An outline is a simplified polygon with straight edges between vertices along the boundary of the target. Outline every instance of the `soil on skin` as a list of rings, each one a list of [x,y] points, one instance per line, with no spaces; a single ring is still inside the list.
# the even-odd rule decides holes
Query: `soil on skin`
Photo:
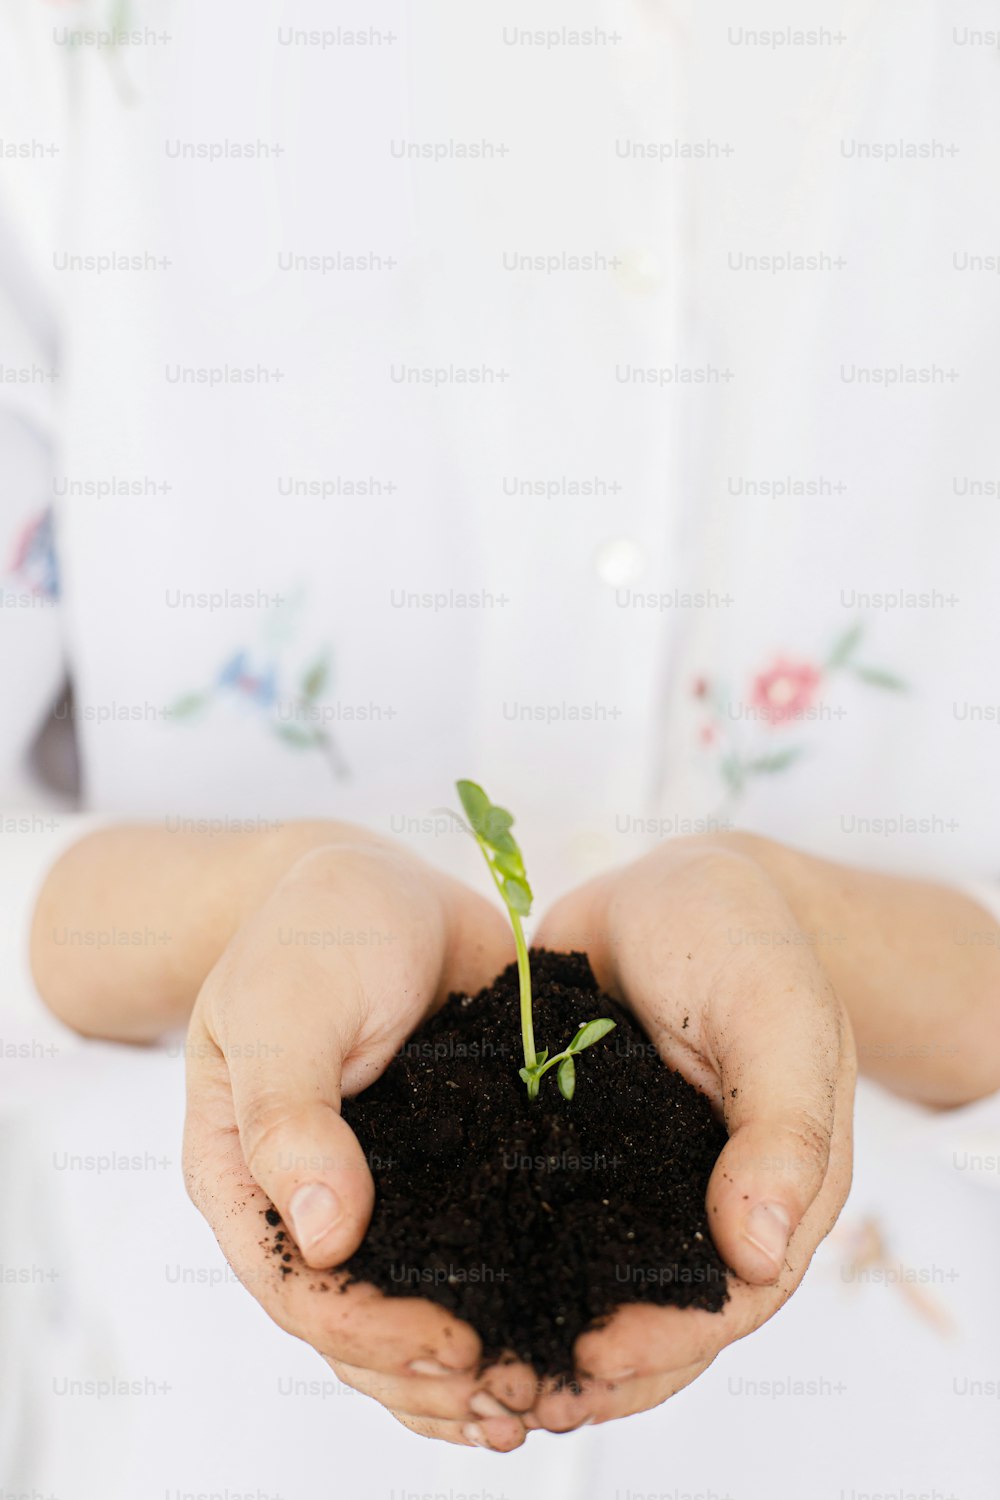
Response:
[[[586,956],[535,951],[532,958],[536,1044],[561,1051],[584,1022],[608,1015],[618,1028],[578,1056],[575,1097],[567,1102],[558,1091],[555,1068],[544,1076],[538,1100],[530,1104],[517,1069],[522,1064],[516,965],[475,997],[455,995],[416,1032],[382,1077],[362,1094],[343,1103],[343,1113],[368,1155],[376,1185],[375,1209],[366,1239],[345,1267],[354,1280],[372,1283],[389,1296],[423,1296],[442,1304],[478,1330],[485,1364],[511,1354],[534,1365],[539,1377],[570,1378],[575,1340],[623,1303],[638,1302],[719,1310],[727,1300],[726,1269],[710,1237],[705,1206],[707,1181],[727,1137],[704,1095],[662,1062],[634,1016],[599,991]]]

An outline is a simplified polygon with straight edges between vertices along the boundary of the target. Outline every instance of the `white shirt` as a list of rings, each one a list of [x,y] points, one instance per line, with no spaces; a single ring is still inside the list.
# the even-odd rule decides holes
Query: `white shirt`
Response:
[[[593,871],[634,856],[663,836],[737,822],[837,859],[965,882],[998,875],[995,370],[1000,212],[994,192],[1000,101],[987,4],[886,6],[771,7],[763,34],[736,5],[549,3],[512,17],[507,6],[385,0],[375,16],[306,2],[263,19],[231,4],[130,4],[131,45],[67,44],[66,29],[106,22],[100,7],[21,2],[0,23],[0,167],[4,631],[2,765],[12,812],[3,846],[13,872],[44,864],[45,828],[24,771],[24,755],[68,666],[74,681],[86,807],[104,816],[272,822],[304,814],[346,817],[400,836],[474,880],[476,867],[439,808],[466,774],[514,810],[541,904]],[[564,1443],[546,1493],[681,1489],[800,1495],[803,1475],[775,1474],[776,1451],[814,1452],[844,1411],[843,1488],[890,1489],[937,1473],[916,1437],[878,1427],[866,1403],[939,1413],[948,1388],[940,1344],[886,1293],[847,1300],[830,1247],[830,1284],[816,1274],[779,1322],[725,1358],[676,1408]],[[151,1400],[119,1420],[195,1466],[146,1457],[182,1489],[243,1484],[225,1463],[225,1392],[286,1342],[232,1290],[171,1307],[145,1266],[133,1288],[145,1315],[197,1320],[198,1382],[176,1426]],[[996,1200],[912,1145],[958,1126],[881,1102],[903,1137],[875,1146],[868,1190],[901,1253],[926,1265],[941,1251],[925,1208],[948,1197],[965,1230],[961,1373],[997,1332],[967,1235],[995,1228]],[[178,1064],[88,1047],[78,1110],[105,1067],[150,1108],[150,1140],[177,1156]],[[837,1337],[851,1400],[738,1402],[724,1393],[733,1369],[820,1367]],[[397,1478],[469,1473],[469,1459],[388,1435],[382,1414],[351,1401],[337,1451],[405,1454]],[[942,1492],[983,1495],[986,1412],[950,1399]],[[143,1214],[179,1255],[214,1257],[207,1231],[180,1202],[175,1172],[143,1177]],[[328,1461],[329,1419],[263,1389],[248,1428],[294,1430],[305,1476]],[[123,1269],[92,1268],[88,1304],[117,1327]],[[728,1459],[696,1419],[720,1401],[736,1431]],[[30,1454],[22,1473],[58,1490],[63,1471]],[[132,1126],[107,1099],[94,1116],[109,1139]],[[68,1404],[41,1401],[61,1449]],[[190,1344],[177,1343],[177,1381],[191,1380]],[[58,603],[43,517],[53,514]],[[217,1333],[220,1364],[204,1359],[206,1328]],[[74,1222],[63,1178],[50,1196]],[[149,1249],[125,1231],[129,1266]],[[124,1456],[121,1494],[141,1492]]]

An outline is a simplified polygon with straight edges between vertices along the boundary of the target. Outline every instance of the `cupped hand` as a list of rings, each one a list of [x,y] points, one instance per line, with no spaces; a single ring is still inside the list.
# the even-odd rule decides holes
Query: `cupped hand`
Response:
[[[519,1446],[526,1432],[520,1417],[537,1394],[531,1370],[512,1364],[477,1375],[481,1343],[471,1327],[424,1299],[385,1298],[370,1285],[349,1284],[324,1269],[344,1262],[365,1236],[375,1191],[365,1151],[339,1113],[341,1097],[364,1089],[381,1073],[419,1023],[452,990],[475,992],[511,960],[513,946],[507,923],[488,902],[396,847],[360,837],[304,854],[236,933],[201,989],[191,1020],[187,1051],[188,1102],[185,1135],[185,1175],[191,1197],[208,1220],[235,1272],[276,1322],[320,1351],[344,1382],[380,1400],[403,1424],[424,1435],[504,1450]],[[290,1263],[271,1253],[265,1214],[272,1202],[283,1220]]]
[[[601,986],[627,1003],[644,1025],[663,1059],[708,1095],[730,1132],[706,1191],[708,1219],[717,1248],[733,1272],[729,1299],[721,1313],[635,1304],[622,1307],[604,1327],[581,1336],[576,1350],[581,1392],[548,1390],[535,1402],[527,1424],[565,1431],[589,1420],[604,1421],[656,1406],[699,1376],[726,1345],[758,1328],[778,1310],[798,1286],[817,1247],[837,1218],[850,1186],[855,1055],[850,1023],[812,948],[776,884],[755,857],[752,837],[677,840],[565,897],[545,917],[535,939],[539,947],[587,951]]]

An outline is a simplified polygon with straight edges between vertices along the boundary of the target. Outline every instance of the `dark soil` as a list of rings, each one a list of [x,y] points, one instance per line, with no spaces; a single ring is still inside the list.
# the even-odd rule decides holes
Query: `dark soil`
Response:
[[[567,1102],[558,1091],[555,1068],[544,1076],[538,1100],[530,1103],[517,1071],[522,1062],[516,965],[475,997],[455,996],[419,1029],[382,1077],[361,1095],[344,1101],[343,1112],[367,1152],[376,1184],[376,1205],[366,1239],[345,1266],[354,1280],[373,1283],[388,1296],[423,1296],[442,1304],[473,1326],[482,1338],[484,1365],[511,1354],[534,1365],[539,1377],[571,1377],[575,1339],[625,1302],[721,1309],[727,1297],[726,1269],[711,1240],[705,1208],[706,1184],[727,1136],[704,1095],[663,1063],[633,1015],[599,991],[586,956],[536,951],[532,956],[536,1042],[556,1053],[586,1021],[609,1015],[618,1028],[577,1057],[576,1096]]]

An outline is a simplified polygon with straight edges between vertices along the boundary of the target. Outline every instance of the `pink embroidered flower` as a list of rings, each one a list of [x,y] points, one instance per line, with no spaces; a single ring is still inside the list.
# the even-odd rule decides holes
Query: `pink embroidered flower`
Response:
[[[813,703],[822,675],[819,669],[807,662],[795,662],[779,657],[772,667],[755,678],[752,693],[752,703],[760,712],[761,718],[773,725],[789,722],[802,715]]]

